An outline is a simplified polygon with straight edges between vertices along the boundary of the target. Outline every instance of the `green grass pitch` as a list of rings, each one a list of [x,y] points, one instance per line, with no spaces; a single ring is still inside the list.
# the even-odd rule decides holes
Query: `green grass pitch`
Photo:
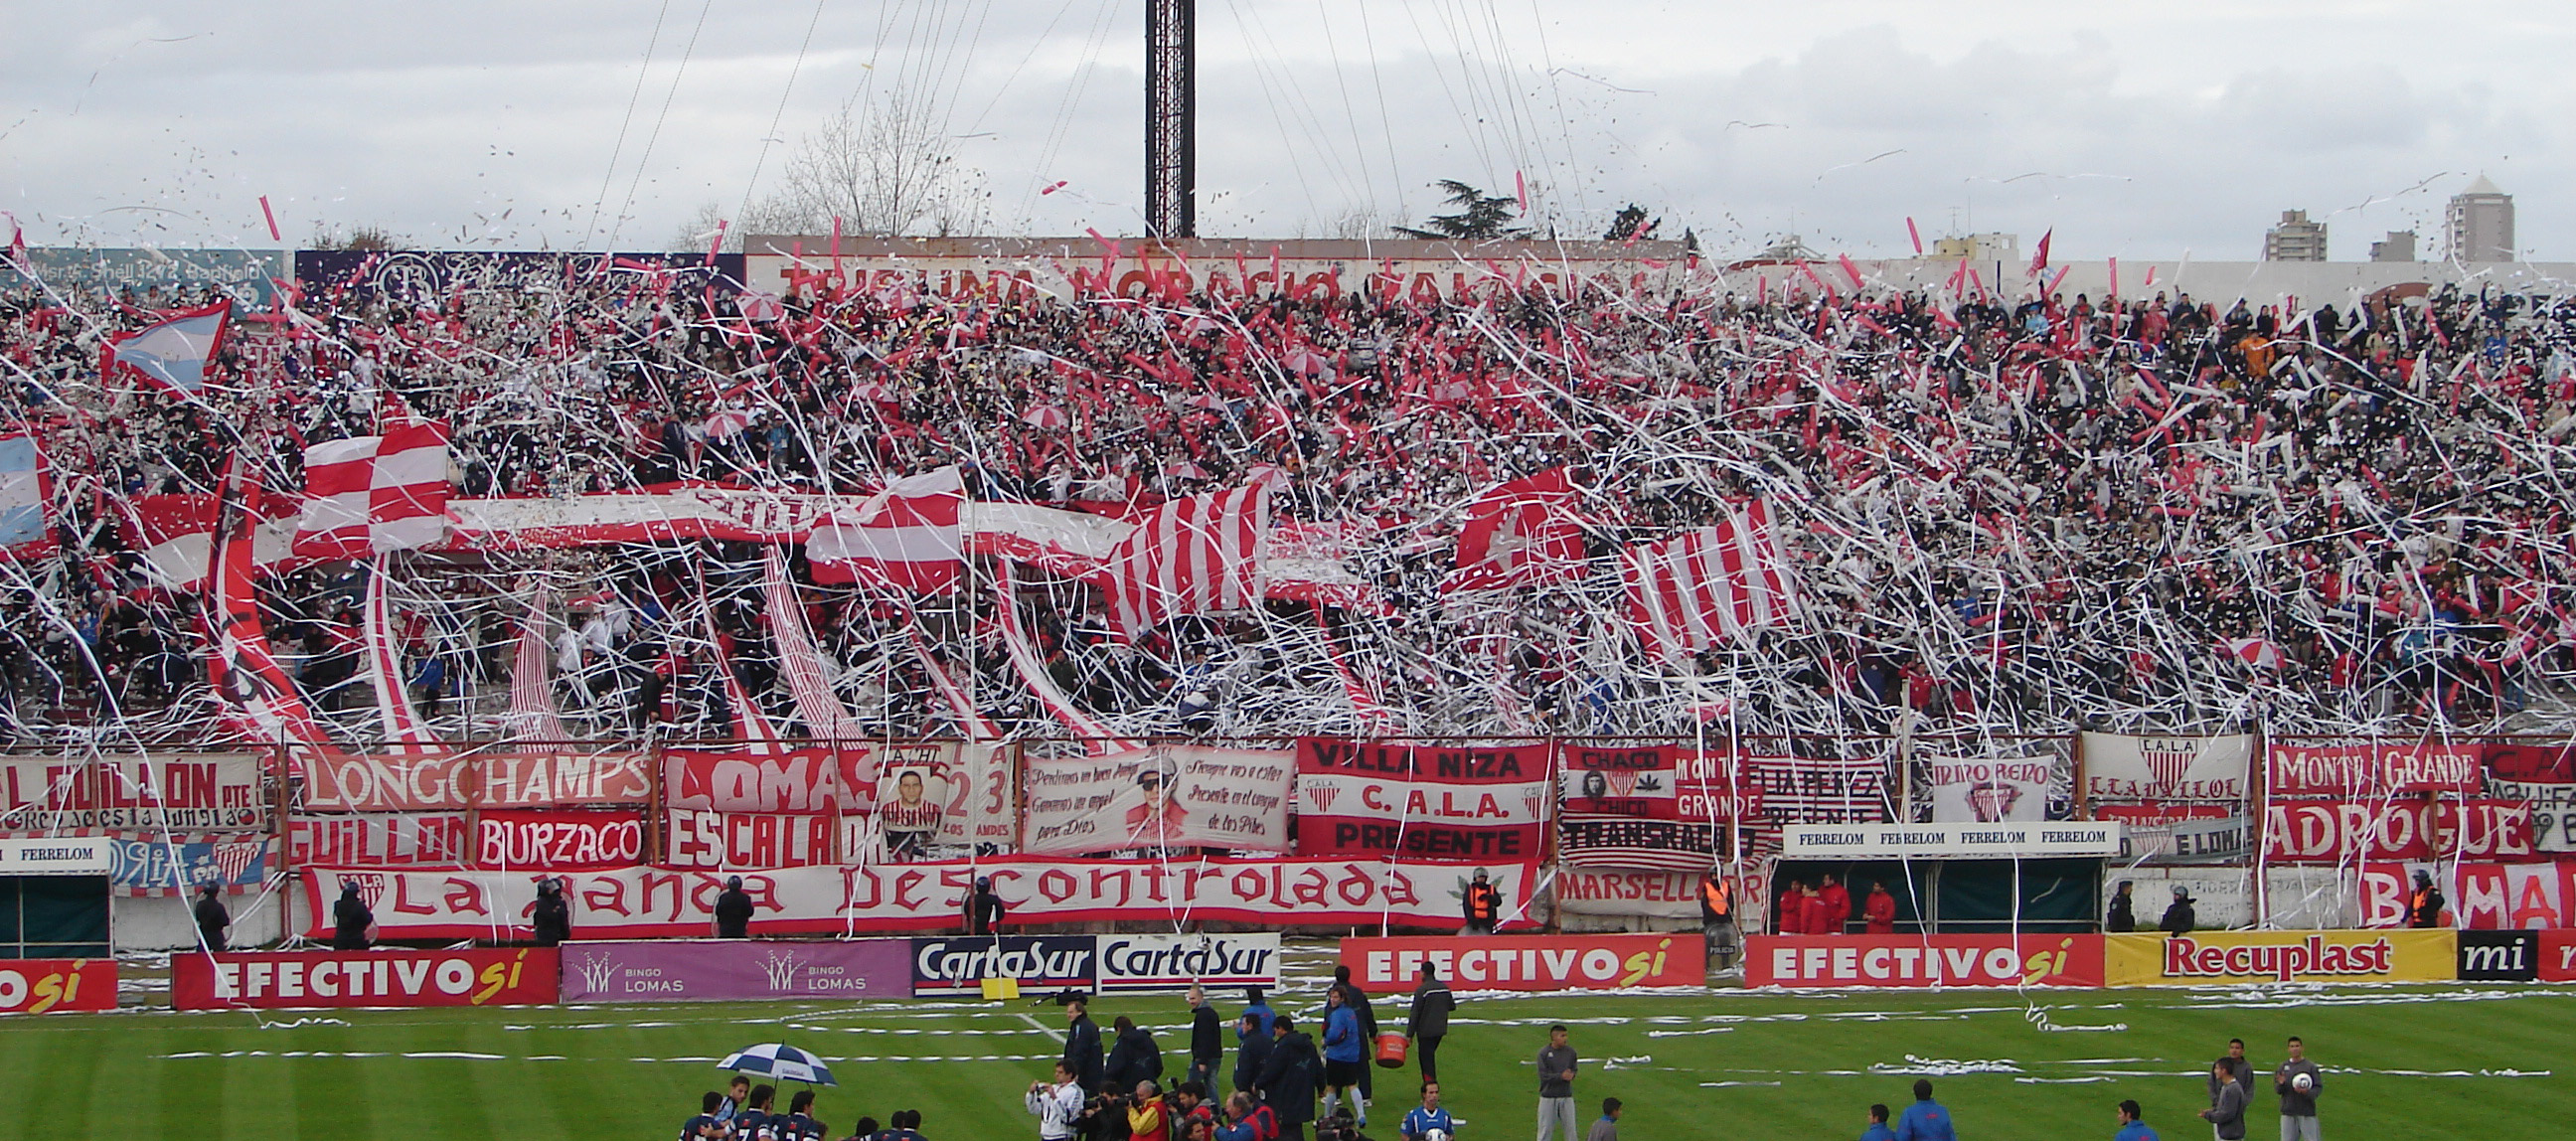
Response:
[[[2327,1137],[2503,1140],[2565,1136],[2576,1097],[2576,987],[2459,984],[2400,988],[2249,988],[2029,993],[1971,990],[1783,995],[1730,991],[1601,996],[1467,996],[1441,1056],[1445,1093],[1467,1139],[1530,1137],[1535,1113],[1531,1060],[1550,1022],[1568,1022],[1584,1065],[1576,1089],[1587,1119],[1605,1094],[1627,1102],[1623,1138],[1856,1138],[1871,1101],[1902,1107],[1915,1076],[1929,1076],[1971,1140],[2109,1138],[2116,1101],[2135,1097],[2163,1137],[2201,1139],[2205,1068],[2232,1035],[2246,1038],[2259,1071],[2279,1061],[2283,1037],[2298,1033],[2328,1071],[2323,1120]],[[782,1039],[830,1058],[841,1086],[820,1091],[817,1115],[841,1132],[859,1117],[915,1107],[936,1141],[1034,1138],[1019,1095],[1059,1052],[1062,1019],[1054,1006],[919,1002],[189,1014],[147,1011],[0,1020],[0,1097],[35,1134],[52,1138],[477,1139],[660,1141],[724,1080],[711,1061],[742,1045]],[[1174,1069],[1186,1050],[1186,1011],[1179,996],[1106,997],[1093,1010],[1103,1026],[1123,1012],[1156,1029]],[[1292,983],[1273,1005],[1300,1016],[1315,1008],[1330,963],[1316,946],[1291,947]],[[1411,1070],[1381,1070],[1370,1135],[1386,1141],[1417,1090]],[[2273,1136],[2276,1100],[2259,1080],[2250,1137]],[[1380,1018],[1400,1026],[1399,1000],[1379,998]],[[1218,995],[1229,1017],[1242,996]]]

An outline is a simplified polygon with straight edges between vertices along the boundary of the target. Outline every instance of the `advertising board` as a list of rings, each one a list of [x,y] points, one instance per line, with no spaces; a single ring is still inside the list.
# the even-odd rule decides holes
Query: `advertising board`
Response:
[[[113,959],[0,959],[0,1014],[40,1014],[114,1010],[118,1000],[118,966]]]
[[[1704,947],[1696,935],[1602,933],[1589,935],[1511,936],[1465,940],[1442,938],[1366,938],[1342,940],[1339,963],[1352,969],[1354,982],[1372,993],[1409,990],[1419,980],[1419,969],[1426,963],[1455,989],[1529,991],[1600,990],[1645,986],[1701,986],[1707,981]]]
[[[2223,983],[2306,982],[2419,982],[2452,980],[2457,970],[2457,934],[2451,930],[2210,931],[2170,937],[2154,933],[2105,936],[2106,983],[2111,986],[2196,985]]]
[[[912,995],[909,939],[796,942],[697,939],[691,940],[577,941],[560,948],[562,1002],[645,1002],[750,1001],[787,998],[900,998]]]
[[[1745,956],[1746,986],[1800,988],[1916,988],[1940,986],[1996,987],[2017,986],[2100,987],[2104,980],[2104,952],[2102,935],[1997,934],[1854,936],[1748,936]]]
[[[553,948],[470,948],[427,951],[199,953],[187,952],[172,955],[172,1004],[178,1010],[253,1008],[370,1008],[552,1004],[558,1000],[558,951]]]

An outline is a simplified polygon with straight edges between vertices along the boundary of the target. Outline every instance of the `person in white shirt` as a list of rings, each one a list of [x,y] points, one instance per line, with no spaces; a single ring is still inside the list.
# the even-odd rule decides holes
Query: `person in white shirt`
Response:
[[[1082,1113],[1085,1098],[1076,1076],[1063,1061],[1059,1061],[1054,1068],[1055,1083],[1033,1082],[1025,1096],[1026,1111],[1040,1119],[1039,1141],[1068,1141],[1076,1135],[1075,1121]]]

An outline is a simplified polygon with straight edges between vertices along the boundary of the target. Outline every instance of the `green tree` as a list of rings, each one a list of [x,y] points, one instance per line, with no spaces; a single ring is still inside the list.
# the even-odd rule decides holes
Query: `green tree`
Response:
[[[1392,227],[1397,233],[1420,239],[1477,241],[1501,238],[1527,239],[1532,231],[1507,227],[1519,217],[1514,199],[1488,195],[1472,185],[1453,179],[1444,179],[1435,184],[1449,194],[1446,201],[1458,209],[1456,213],[1430,216],[1424,228]]]

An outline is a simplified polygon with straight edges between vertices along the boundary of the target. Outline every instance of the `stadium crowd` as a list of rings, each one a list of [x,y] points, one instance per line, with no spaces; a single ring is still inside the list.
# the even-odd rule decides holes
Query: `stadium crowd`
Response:
[[[59,557],[10,563],[0,607],[0,710],[20,733],[119,713],[165,731],[206,723],[194,605],[146,576],[122,506],[138,495],[211,491],[236,447],[282,498],[301,488],[305,446],[362,433],[398,406],[450,424],[456,496],[558,496],[694,480],[843,493],[955,463],[973,495],[1113,514],[1283,471],[1275,512],[1299,545],[1372,583],[1383,605],[1345,609],[1278,600],[1245,615],[1177,620],[1131,645],[1110,637],[1098,588],[1022,568],[1016,600],[1054,680],[1117,732],[1684,733],[1711,716],[1741,735],[2060,731],[2082,719],[2133,730],[2213,727],[2255,720],[2299,732],[2494,719],[2569,676],[2576,623],[2569,474],[2576,471],[2576,310],[2560,297],[2457,290],[2286,309],[2172,293],[2110,301],[1851,290],[1751,290],[1724,274],[1664,297],[1492,290],[1440,302],[1349,293],[1248,297],[1149,288],[1131,296],[833,290],[808,281],[754,321],[737,295],[673,271],[618,269],[589,279],[463,287],[417,299],[331,284],[241,321],[201,402],[99,380],[101,341],[203,297],[80,297],[31,286],[0,295],[0,358],[53,470]],[[723,695],[703,666],[728,655],[755,698],[790,716],[758,607],[758,552],[712,542],[410,560],[398,592],[411,679],[455,737],[490,728],[532,580],[566,586],[554,654],[572,727],[585,734],[721,732]],[[1735,645],[1669,664],[1641,656],[1627,633],[1616,552],[1718,518],[1724,504],[1762,497],[1800,589],[1800,613]],[[917,600],[834,587],[806,596],[843,695],[871,725],[897,736],[954,732],[908,639],[917,625],[1005,727],[1043,718],[992,636],[990,592]],[[1589,573],[1511,592],[1443,591],[1464,509],[1485,487],[1565,465],[1578,471]],[[351,687],[361,568],[336,563],[287,571],[262,589],[271,632],[326,711]],[[700,598],[717,607],[717,643],[693,617]]]

